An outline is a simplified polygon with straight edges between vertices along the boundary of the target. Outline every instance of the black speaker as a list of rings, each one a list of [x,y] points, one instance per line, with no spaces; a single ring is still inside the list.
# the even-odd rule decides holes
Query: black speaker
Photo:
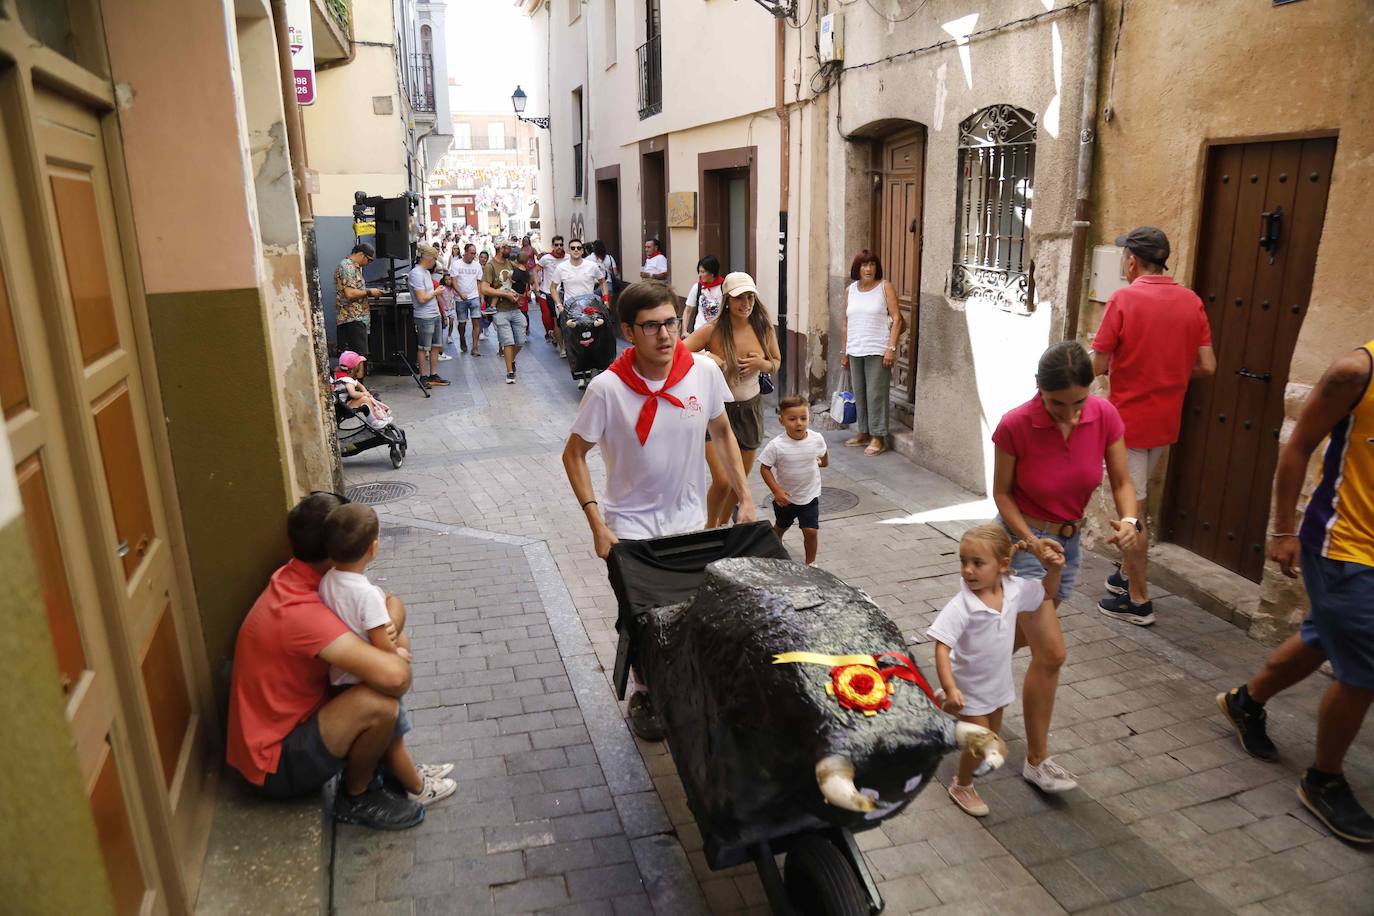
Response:
[[[395,198],[373,198],[369,199],[375,209],[375,220],[376,232],[375,241],[377,256],[409,262],[411,258],[409,239],[409,208],[407,200],[403,197]]]

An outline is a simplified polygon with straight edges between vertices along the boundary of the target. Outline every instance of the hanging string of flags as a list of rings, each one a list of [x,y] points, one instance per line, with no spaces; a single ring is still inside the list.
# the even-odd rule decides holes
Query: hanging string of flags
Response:
[[[471,182],[476,185],[489,185],[501,179],[508,185],[523,185],[525,180],[536,175],[538,170],[527,166],[484,165],[480,166],[451,166],[441,162],[431,173],[431,181],[452,185],[461,182]]]

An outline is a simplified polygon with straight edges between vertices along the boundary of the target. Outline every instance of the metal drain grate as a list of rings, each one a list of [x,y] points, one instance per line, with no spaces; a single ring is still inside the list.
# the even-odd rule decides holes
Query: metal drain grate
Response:
[[[373,482],[358,485],[348,488],[345,495],[351,501],[367,505],[376,505],[404,498],[417,493],[417,486],[402,482]]]
[[[823,487],[820,498],[820,513],[824,515],[847,511],[860,504],[860,496],[846,489],[835,487]],[[760,505],[765,508],[770,507],[773,501],[772,496],[768,494]]]
[[[856,494],[848,490],[836,487],[823,487],[820,499],[820,510],[822,514],[827,514],[846,511],[858,505],[861,498]]]

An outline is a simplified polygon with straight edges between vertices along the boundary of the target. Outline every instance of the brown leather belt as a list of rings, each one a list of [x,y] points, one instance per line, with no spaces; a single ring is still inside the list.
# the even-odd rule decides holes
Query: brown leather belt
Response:
[[[1070,522],[1051,521],[1032,517],[1023,513],[1023,519],[1029,527],[1047,532],[1067,540],[1072,538],[1081,528],[1084,521],[1083,518]]]

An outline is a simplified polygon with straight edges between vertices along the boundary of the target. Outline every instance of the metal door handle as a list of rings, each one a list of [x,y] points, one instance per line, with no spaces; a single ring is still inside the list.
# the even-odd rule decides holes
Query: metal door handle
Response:
[[[118,558],[124,558],[129,552],[129,544],[127,540],[121,540],[116,546],[115,552]]]
[[[1254,372],[1244,367],[1237,370],[1235,374],[1244,378],[1268,382],[1272,379],[1272,372]]]
[[[1269,211],[1261,213],[1262,223],[1262,231],[1259,243],[1260,247],[1269,253],[1270,257],[1269,261],[1272,264],[1280,242],[1282,223],[1282,206],[1276,206],[1273,211]]]

